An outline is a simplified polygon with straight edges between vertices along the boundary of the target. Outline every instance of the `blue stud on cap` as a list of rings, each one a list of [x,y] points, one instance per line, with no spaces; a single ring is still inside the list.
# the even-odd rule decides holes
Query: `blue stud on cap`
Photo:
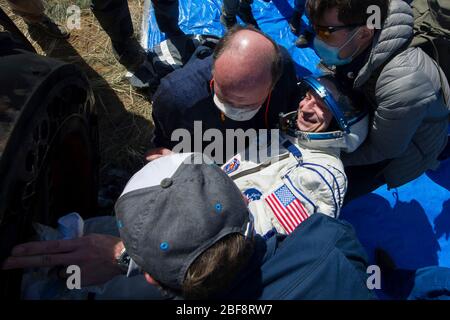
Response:
[[[166,242],[162,242],[160,245],[160,249],[163,251],[165,251],[169,249],[169,244]]]
[[[217,213],[221,213],[223,209],[223,207],[221,203],[216,203],[215,208],[215,209]]]

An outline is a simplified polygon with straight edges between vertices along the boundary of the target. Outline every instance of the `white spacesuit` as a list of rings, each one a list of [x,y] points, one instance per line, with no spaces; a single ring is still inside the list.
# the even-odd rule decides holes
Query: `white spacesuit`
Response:
[[[269,237],[275,233],[288,234],[311,215],[317,212],[338,218],[347,188],[347,181],[343,165],[339,157],[341,152],[352,152],[363,142],[368,133],[368,116],[365,110],[355,108],[352,100],[342,92],[332,76],[328,75],[317,78],[309,77],[302,80],[299,84],[299,101],[303,101],[307,92],[314,94],[332,114],[333,123],[329,125],[326,132],[308,132],[299,130],[297,118],[301,112],[301,106],[298,111],[280,116],[279,143],[273,143],[274,137],[259,136],[257,140],[253,141],[245,152],[238,154],[228,161],[222,168],[234,181],[249,201],[249,209],[253,216],[256,233]],[[248,152],[257,148],[260,152]]]

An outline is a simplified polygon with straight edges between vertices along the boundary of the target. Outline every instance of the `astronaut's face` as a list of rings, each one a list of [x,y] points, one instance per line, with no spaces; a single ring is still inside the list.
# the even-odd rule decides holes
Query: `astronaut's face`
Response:
[[[299,130],[307,132],[322,132],[326,130],[330,124],[333,119],[333,116],[331,112],[327,107],[322,99],[312,92],[308,91],[304,98],[299,102],[298,116],[297,125]]]

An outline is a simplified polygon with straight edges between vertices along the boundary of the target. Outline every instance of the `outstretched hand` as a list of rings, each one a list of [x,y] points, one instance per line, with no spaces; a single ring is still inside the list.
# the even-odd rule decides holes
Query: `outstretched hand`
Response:
[[[50,267],[76,265],[80,267],[81,273],[81,285],[86,286],[103,284],[117,275],[121,274],[121,269],[116,265],[116,260],[124,246],[120,238],[107,235],[91,234],[86,236],[71,240],[57,240],[25,243],[14,247],[10,257],[6,259],[2,267],[3,270],[40,267]]]

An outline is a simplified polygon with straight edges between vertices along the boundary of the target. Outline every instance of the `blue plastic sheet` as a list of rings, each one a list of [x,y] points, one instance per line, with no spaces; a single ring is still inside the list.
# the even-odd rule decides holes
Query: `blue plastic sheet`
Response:
[[[358,237],[368,253],[370,264],[376,264],[375,257],[375,249],[379,248],[388,253],[399,269],[408,270],[416,270],[428,266],[450,267],[450,159],[446,159],[436,171],[429,171],[413,181],[399,188],[389,190],[384,186],[372,193],[350,202],[342,211],[341,218],[350,222],[355,228]],[[402,287],[412,287],[414,279],[398,284]],[[378,292],[380,298],[387,299],[391,298],[382,289]]]
[[[388,190],[385,186],[380,188],[371,194],[367,195],[355,200],[346,206],[342,211],[341,218],[346,219],[354,225],[359,238],[368,251],[370,261],[374,263],[374,248],[382,248],[390,254],[399,268],[413,270],[427,266],[435,265],[450,267],[450,158],[443,162],[437,171],[429,171],[417,179],[397,189]]]
[[[390,254],[399,268],[415,270],[422,267],[436,265],[450,268],[450,158],[442,163],[438,170],[428,172],[409,184],[390,191],[383,187],[350,203],[343,209],[341,217],[353,224],[360,240],[366,249],[371,263],[375,263],[374,254],[375,248],[381,248]],[[290,32],[288,21],[292,13],[294,0],[274,0],[268,3],[261,0],[254,0],[253,13],[263,31],[272,37],[275,41],[288,49],[296,64],[297,73],[300,77],[313,73],[321,73],[317,66],[319,59],[311,48],[299,49],[294,46],[295,36]],[[220,22],[221,1],[213,0],[180,0],[180,27],[186,33],[223,35],[225,31]],[[147,14],[148,30],[143,30],[148,37],[146,42],[147,48],[151,48],[165,38],[158,29],[151,7]],[[303,24],[307,24],[307,19],[303,16]]]
[[[297,74],[301,77],[312,73],[317,75],[321,71],[316,67],[320,60],[312,48],[297,49],[294,44],[296,37],[289,29],[288,21],[293,12],[294,0],[274,0],[270,2],[265,2],[261,0],[254,0],[252,7],[253,13],[262,31],[269,35],[278,43],[288,49],[296,64],[296,68]],[[225,32],[225,28],[221,25],[220,20],[222,1],[214,0],[180,0],[179,9],[180,12],[179,21],[180,28],[186,33],[191,34],[209,34],[218,36],[222,36]],[[146,36],[144,45],[148,50],[160,43],[164,39],[164,35],[160,33],[154,16],[153,9],[151,6],[146,14],[147,23],[144,28],[143,32]],[[303,17],[302,25],[306,26],[307,18]]]

